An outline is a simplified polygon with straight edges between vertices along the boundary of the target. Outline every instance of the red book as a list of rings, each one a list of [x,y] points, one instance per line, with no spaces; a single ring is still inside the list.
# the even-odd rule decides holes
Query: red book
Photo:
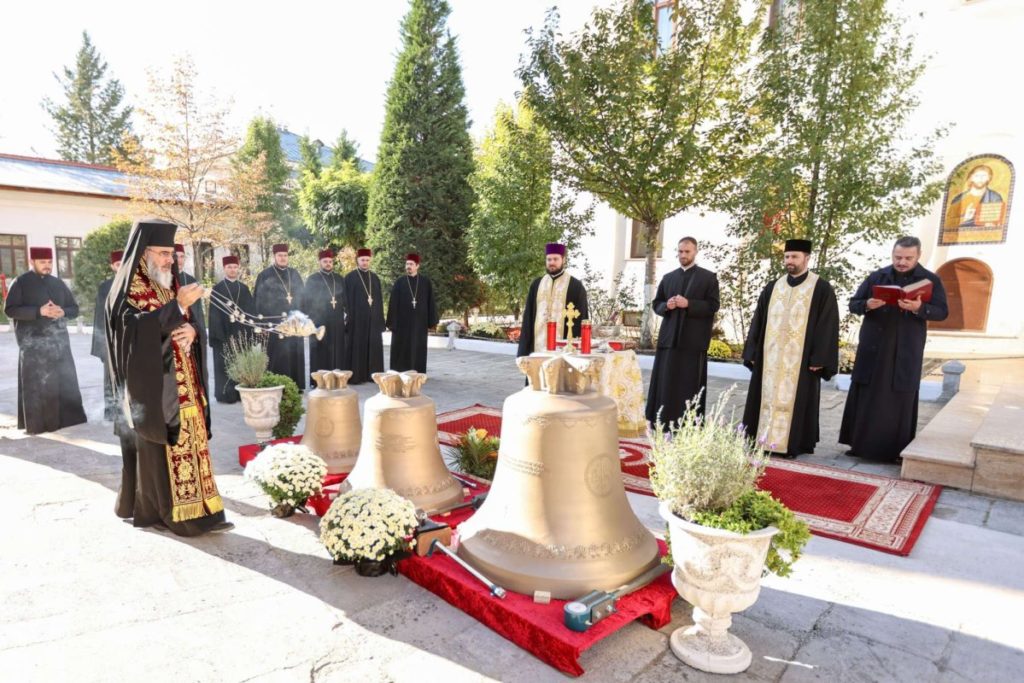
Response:
[[[872,291],[872,297],[885,301],[887,305],[898,306],[897,302],[901,300],[911,300],[920,298],[922,302],[928,302],[932,299],[933,283],[926,278],[903,287],[892,285],[874,285]]]

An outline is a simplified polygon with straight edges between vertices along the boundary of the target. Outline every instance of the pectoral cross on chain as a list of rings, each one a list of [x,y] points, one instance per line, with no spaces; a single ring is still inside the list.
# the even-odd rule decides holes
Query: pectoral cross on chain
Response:
[[[566,352],[571,352],[573,339],[573,329],[574,321],[581,316],[581,312],[576,309],[574,304],[570,302],[561,314],[561,318],[566,320],[567,334],[565,348]]]
[[[332,309],[335,309],[336,307],[336,298],[332,296],[330,302]]]
[[[286,298],[288,304],[290,305],[292,302],[293,298],[291,294],[289,293],[287,293]]]

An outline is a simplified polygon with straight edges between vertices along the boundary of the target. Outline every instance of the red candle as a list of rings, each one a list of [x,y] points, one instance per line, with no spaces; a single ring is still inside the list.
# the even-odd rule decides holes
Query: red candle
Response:
[[[592,330],[592,324],[588,319],[581,322],[581,354],[591,354]]]
[[[556,321],[549,321],[547,324],[547,351],[553,351],[556,349]]]

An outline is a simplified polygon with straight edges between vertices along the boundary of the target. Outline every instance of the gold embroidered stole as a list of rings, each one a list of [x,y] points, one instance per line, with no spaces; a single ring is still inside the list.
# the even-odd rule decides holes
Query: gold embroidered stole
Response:
[[[536,313],[534,325],[534,344],[533,351],[543,351],[547,349],[547,322],[556,321],[556,340],[564,339],[564,328],[562,324],[562,313],[566,306],[565,302],[570,276],[565,272],[555,280],[545,273],[539,284],[536,300]]]
[[[175,522],[185,521],[222,511],[223,505],[213,475],[204,415],[204,409],[207,404],[195,360],[181,351],[176,344],[172,344],[180,412],[180,430],[177,444],[165,447],[172,499],[172,517]],[[128,300],[131,305],[140,311],[154,311],[175,298],[174,292],[163,288],[150,280],[144,259],[131,282]]]
[[[811,271],[804,282],[795,287],[790,287],[785,275],[775,283],[769,303],[762,358],[762,381],[759,420],[759,438],[770,451],[784,453],[788,450],[793,411],[802,365],[803,352],[811,302],[818,276]]]

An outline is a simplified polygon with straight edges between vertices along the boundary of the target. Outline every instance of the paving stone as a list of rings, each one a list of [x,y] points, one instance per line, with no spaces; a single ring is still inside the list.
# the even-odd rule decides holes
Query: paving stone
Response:
[[[781,683],[801,683],[807,681],[825,681],[831,683],[838,681],[854,683],[875,683],[881,681],[931,681],[937,679],[939,670],[935,663],[924,657],[884,644],[845,633],[839,635],[813,638],[797,651],[780,679]]]
[[[1017,535],[1024,535],[1024,502],[995,500],[989,512],[986,524],[988,528]]]

